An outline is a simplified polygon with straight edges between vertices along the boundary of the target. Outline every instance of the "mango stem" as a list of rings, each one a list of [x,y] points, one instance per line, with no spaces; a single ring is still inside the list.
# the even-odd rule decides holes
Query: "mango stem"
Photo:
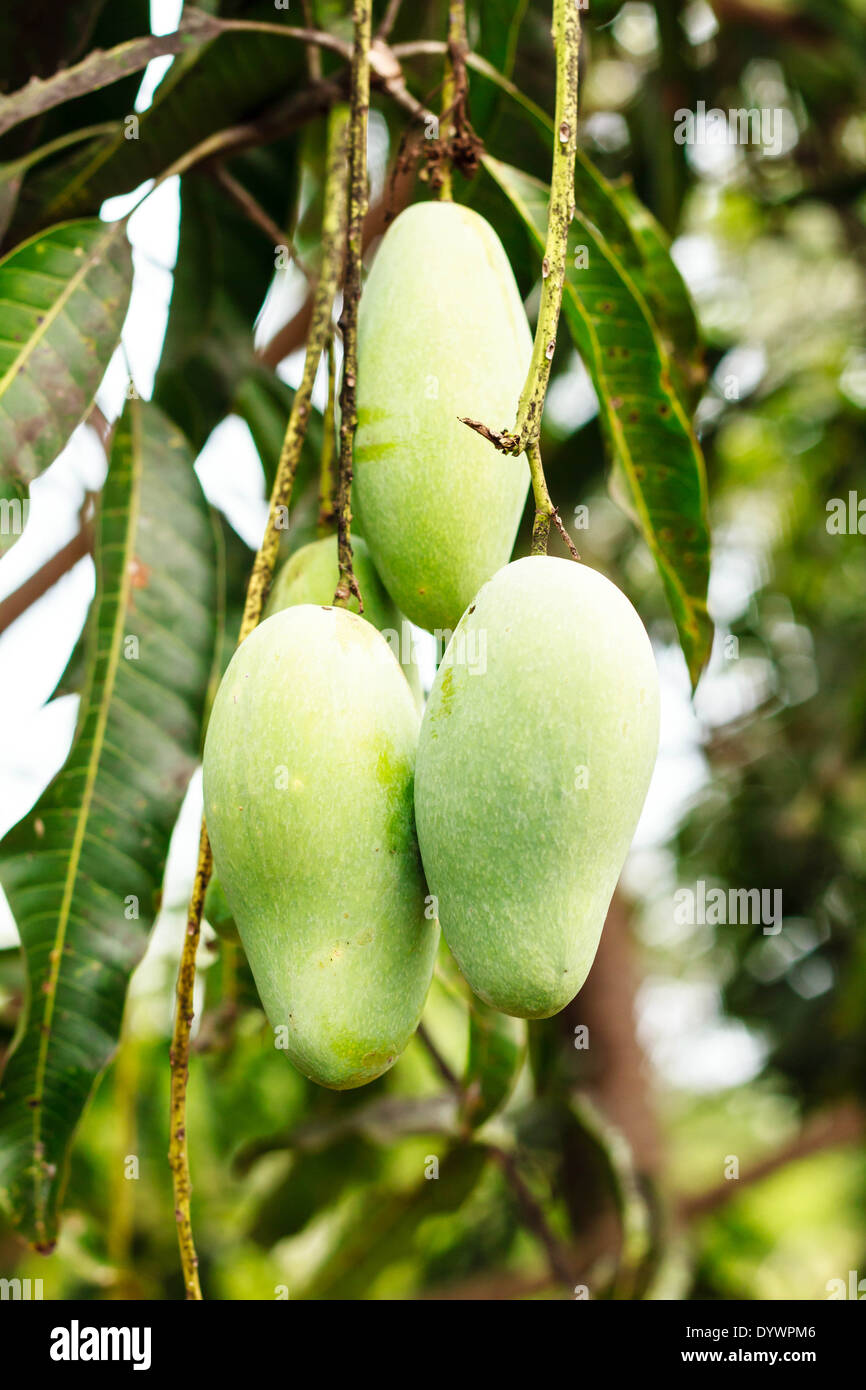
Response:
[[[467,92],[465,58],[468,48],[464,0],[451,0],[449,7],[448,38],[445,58],[441,118],[445,128],[441,134],[441,144],[444,154],[438,173],[439,182],[438,196],[441,201],[452,201],[453,195],[452,156],[450,152],[451,141],[457,132],[459,119],[462,119]]]
[[[462,422],[480,434],[502,452],[516,455],[528,453],[536,500],[536,520],[533,532],[533,549],[543,541],[545,551],[552,517],[556,516],[546,488],[538,445],[542,416],[556,342],[566,270],[568,233],[574,210],[574,175],[577,141],[578,87],[580,24],[578,0],[554,0],[552,29],[556,61],[556,97],[551,184],[545,252],[542,264],[542,290],[531,361],[519,402],[514,428],[510,431],[495,431],[480,421],[462,417]],[[557,526],[565,534],[560,521]]]
[[[339,575],[334,604],[346,607],[353,595],[358,599],[359,611],[363,613],[363,604],[358,583],[353,570],[353,555],[350,537],[354,439],[357,423],[358,312],[361,290],[364,221],[368,208],[368,188],[366,156],[370,85],[371,0],[353,0],[353,46],[351,66],[351,113],[349,131],[349,164],[348,229],[343,287],[343,305],[340,321],[343,345],[343,374],[340,396],[340,436],[339,475],[336,510],[337,518]]]

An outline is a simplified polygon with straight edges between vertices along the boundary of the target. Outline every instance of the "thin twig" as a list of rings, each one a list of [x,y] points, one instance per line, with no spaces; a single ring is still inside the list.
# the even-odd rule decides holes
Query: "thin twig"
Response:
[[[201,1301],[202,1295],[198,1272],[198,1262],[192,1229],[190,1203],[192,1186],[190,1174],[186,1122],[186,1099],[188,1076],[190,1031],[194,1015],[193,1004],[196,965],[195,960],[199,939],[204,899],[212,870],[212,856],[205,825],[202,821],[196,870],[188,911],[186,929],[177,982],[175,1017],[170,1051],[171,1085],[169,1163],[173,1177],[174,1203],[185,1290],[188,1300]]]
[[[340,397],[341,414],[338,494],[337,499],[339,577],[334,602],[339,605],[347,605],[353,595],[358,599],[359,609],[363,613],[363,603],[354,571],[350,536],[354,438],[357,422],[356,404],[358,312],[361,289],[364,220],[368,209],[368,192],[366,154],[370,78],[369,59],[372,0],[353,0],[353,27],[354,37],[351,80],[351,113],[349,143],[350,154],[347,251],[340,325],[343,344],[343,376]]]
[[[419,1023],[416,1031],[419,1039],[427,1051],[437,1071],[445,1082],[458,1096],[462,1095],[462,1086],[459,1079],[441,1053],[423,1023]]]
[[[348,117],[345,107],[336,106],[329,119],[327,169],[322,230],[323,258],[313,306],[302,379],[295,394],[271,494],[268,523],[250,575],[238,646],[258,624],[271,580],[311,409],[311,398],[319,362],[332,330],[331,320],[343,257],[345,233],[346,175],[345,140]],[[171,1122],[169,1160],[173,1173],[176,1216],[185,1286],[188,1299],[202,1299],[190,1215],[191,1186],[186,1133],[186,1098],[196,953],[198,947],[204,898],[213,865],[206,827],[202,821],[198,859],[177,983],[177,1001],[171,1051]]]
[[[77,533],[16,589],[0,601],[0,634],[4,631],[45,594],[84,557],[91,554],[93,545],[93,521],[82,516]]]
[[[762,1181],[776,1172],[813,1154],[852,1144],[861,1144],[866,1132],[866,1118],[859,1102],[847,1101],[835,1108],[812,1116],[795,1136],[778,1149],[756,1162],[737,1178],[722,1181],[718,1186],[680,1198],[677,1215],[683,1220],[688,1221],[700,1218],[735,1198],[745,1189]]]
[[[572,1274],[559,1241],[551,1230],[541,1207],[526,1184],[519,1171],[513,1154],[498,1146],[490,1144],[488,1150],[497,1162],[519,1203],[524,1224],[535,1236],[546,1252],[549,1267],[554,1280],[570,1288],[572,1284]]]
[[[402,4],[402,0],[390,0],[375,35],[376,39],[382,41],[386,40],[390,34],[398,17]]]
[[[278,247],[285,246],[297,266],[309,281],[313,278],[312,273],[299,256],[292,240],[285,231],[281,229],[260,204],[239,181],[235,179],[222,164],[217,164],[212,171],[214,178],[250,222],[261,230],[271,243],[275,251]]]
[[[538,1240],[545,1250],[553,1279],[571,1287],[571,1275],[562,1249],[559,1242],[550,1229],[543,1211],[521,1176],[513,1154],[495,1144],[489,1143],[486,1147],[501,1169],[519,1204],[523,1223]],[[417,1035],[427,1051],[436,1069],[447,1085],[460,1098],[463,1094],[462,1084],[432,1039],[423,1022],[418,1026]]]

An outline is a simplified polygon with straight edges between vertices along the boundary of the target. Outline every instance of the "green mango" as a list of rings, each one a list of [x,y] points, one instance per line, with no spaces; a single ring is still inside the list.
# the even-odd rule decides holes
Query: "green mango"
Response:
[[[657,752],[659,716],[658,678],[651,645],[638,615],[622,592],[599,573],[567,559],[533,556],[509,564],[482,588],[455,631],[428,697],[418,747],[415,788],[416,821],[423,862],[444,936],[470,986],[487,1004],[516,1017],[545,1018],[560,1011],[582,987],[594,959],[607,910],[644,803]]]
[[[277,573],[264,612],[264,617],[298,604],[332,605],[339,578],[338,545],[336,534],[305,545],[293,553]],[[352,536],[354,571],[360,588],[364,607],[363,616],[384,634],[401,664],[419,707],[424,703],[417,662],[414,658],[412,639],[406,621],[397,609],[381,582],[362,538]],[[353,597],[348,605],[351,611],[358,612],[358,600]]]
[[[495,429],[512,429],[531,355],[532,339],[514,277],[500,241],[488,223],[474,211],[451,202],[423,202],[404,209],[385,234],[360,299],[358,332],[358,422],[354,454],[354,505],[374,563],[390,595],[410,620],[431,631],[451,631],[478,590],[510,557],[527,494],[529,471],[525,458],[504,455],[457,419],[470,416]]]
[[[343,609],[302,604],[274,614],[254,630],[235,653],[216,694],[203,752],[205,813],[216,870],[278,1045],[307,1077],[334,1090],[360,1086],[387,1071],[405,1047],[417,1026],[429,987],[439,935],[438,924],[426,915],[426,890],[414,828],[412,786],[420,714],[389,645],[370,623]]]

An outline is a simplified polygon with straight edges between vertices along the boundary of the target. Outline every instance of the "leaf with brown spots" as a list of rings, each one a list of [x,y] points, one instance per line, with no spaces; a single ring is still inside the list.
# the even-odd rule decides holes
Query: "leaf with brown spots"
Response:
[[[217,540],[187,442],[154,406],[132,399],[117,427],[96,530],[97,588],[89,626],[87,676],[81,694],[78,730],[65,765],[35,806],[0,844],[0,877],[21,936],[29,982],[27,1014],[0,1082],[0,1198],[23,1233],[36,1245],[46,1249],[55,1238],[70,1146],[87,1100],[117,1044],[129,977],[143,954],[156,912],[170,835],[190,777],[198,761],[205,704],[221,640],[217,614]]]
[[[62,224],[28,241],[0,261],[0,500],[0,553],[8,549],[20,533],[27,513],[24,502],[30,483],[60,453],[87,412],[119,339],[129,300],[132,278],[131,254],[124,224],[94,220]]]
[[[710,654],[713,630],[707,609],[710,547],[706,476],[703,454],[691,423],[689,409],[675,387],[678,374],[650,304],[619,257],[594,223],[577,207],[571,230],[562,312],[595,387],[603,429],[614,466],[613,491],[643,533],[657,564],[694,689]],[[543,255],[547,223],[548,189],[543,183],[486,155],[483,163],[523,220],[539,255]],[[588,264],[578,270],[573,250],[586,246]]]

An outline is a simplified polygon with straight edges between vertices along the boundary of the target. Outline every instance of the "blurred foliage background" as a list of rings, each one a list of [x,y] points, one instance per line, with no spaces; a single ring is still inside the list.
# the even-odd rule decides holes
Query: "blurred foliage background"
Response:
[[[694,703],[657,573],[643,542],[609,496],[597,405],[585,368],[560,334],[543,439],[550,490],[586,561],[613,576],[651,628],[664,684],[663,742],[654,788],[588,983],[563,1016],[528,1026],[476,1012],[471,1030],[465,990],[444,948],[422,1029],[392,1073],[357,1093],[330,1094],[304,1081],[275,1050],[240,949],[207,928],[201,954],[190,1090],[193,1215],[205,1294],[217,1298],[454,1298],[822,1299],[854,1269],[866,1277],[866,936],[866,525],[838,534],[827,506],[866,486],[866,5],[863,0],[594,1],[582,17],[581,145],[611,180],[627,179],[666,230],[698,311],[706,368],[696,415],[709,473],[714,543],[710,601],[717,641]],[[10,1229],[0,1230],[0,1274],[43,1279],[46,1298],[181,1298],[182,1290],[166,1155],[171,1007],[199,805],[194,785],[177,827],[158,930],[132,984],[120,1050],[87,1113],[74,1151],[61,1242],[49,1259],[28,1252]],[[228,414],[259,462],[241,470],[232,435],[222,455],[236,495],[224,498],[228,612],[237,615],[255,527],[241,524],[272,476],[303,337],[304,277],[276,286],[272,247],[206,170],[181,179],[179,268],[154,396],[201,451]],[[293,239],[301,261],[315,261],[324,138],[321,117],[227,165]],[[548,113],[554,100],[548,0],[469,3],[469,43]],[[240,69],[220,39],[197,64],[169,69],[162,83],[193,83],[190,119],[209,132],[217,93],[225,123],[258,119],[307,80],[300,45],[293,78],[263,62]],[[99,5],[71,38],[9,10],[29,44],[2,44],[5,91],[87,49],[147,32],[146,5]],[[520,106],[472,71],[470,114],[490,153],[547,180],[548,145]],[[780,148],[676,144],[674,112],[705,107],[770,109],[782,113]],[[781,891],[783,928],[681,922],[675,894],[695,886]],[[530,308],[538,303],[537,264],[516,213],[483,172],[454,192],[486,213],[501,235]],[[406,114],[377,95],[371,127],[372,205],[428,194],[422,182],[391,180]],[[39,142],[130,111],[138,77],[67,104],[44,119]],[[133,169],[103,164],[98,200],[122,195],[171,161],[176,122],[165,118]],[[443,40],[448,20],[443,0],[415,0],[398,11],[391,41]],[[313,427],[299,480],[291,545],[314,534],[320,423]],[[23,968],[13,941],[0,954],[0,1047],[10,1042],[21,1007]],[[412,93],[436,105],[442,57],[417,52],[403,62]],[[43,180],[56,179],[64,153],[26,181],[14,214],[25,226]],[[346,5],[320,0],[307,7],[318,26],[348,37]],[[273,16],[273,7],[225,1],[218,13]],[[469,1055],[482,1060],[483,1087],[462,1088]],[[528,549],[530,512],[517,549]]]

